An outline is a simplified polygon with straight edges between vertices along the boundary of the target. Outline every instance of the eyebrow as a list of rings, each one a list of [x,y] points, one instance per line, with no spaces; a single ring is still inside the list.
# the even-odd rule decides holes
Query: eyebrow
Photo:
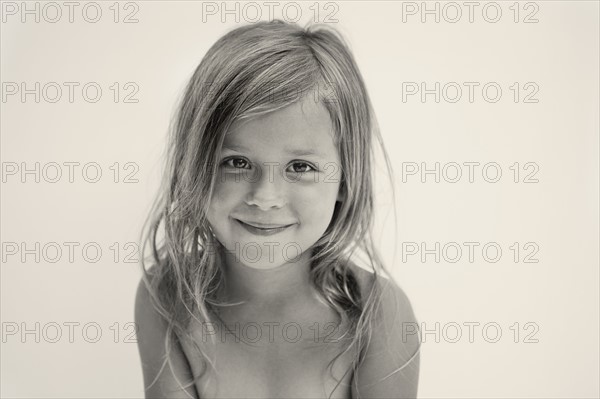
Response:
[[[284,149],[289,155],[302,156],[313,155],[318,156],[322,156],[322,154],[312,149],[292,149],[286,148]],[[247,148],[243,146],[232,144],[228,145],[224,145],[223,148],[235,151],[242,152],[250,152]]]

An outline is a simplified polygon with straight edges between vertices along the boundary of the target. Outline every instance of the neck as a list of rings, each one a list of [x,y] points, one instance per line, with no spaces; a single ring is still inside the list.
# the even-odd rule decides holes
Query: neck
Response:
[[[257,269],[242,264],[236,256],[228,251],[224,251],[223,258],[223,271],[225,282],[225,292],[228,302],[237,302],[242,301],[246,304],[271,307],[284,306],[303,296],[311,295],[310,266],[309,259],[312,251],[307,251],[298,259],[293,262],[289,262],[272,269]]]

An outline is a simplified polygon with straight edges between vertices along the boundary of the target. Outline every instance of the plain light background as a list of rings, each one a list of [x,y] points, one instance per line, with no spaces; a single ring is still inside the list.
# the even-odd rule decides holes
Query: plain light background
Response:
[[[488,2],[481,2],[469,23],[467,7],[458,2],[463,16],[454,24],[455,9],[439,2],[441,20],[436,24],[433,15],[402,14],[422,2],[300,2],[302,26],[320,10],[320,22],[333,11],[334,24],[348,40],[366,82],[395,172],[399,235],[394,238],[393,213],[385,174],[378,178],[376,232],[386,264],[410,298],[425,335],[422,349],[419,398],[463,397],[599,397],[599,260],[598,256],[599,4],[593,1],[541,1],[519,4],[519,22],[514,22],[514,2],[497,2],[502,14],[498,23],[486,22],[481,11]],[[1,203],[2,218],[1,315],[2,324],[1,397],[105,397],[134,398],[143,396],[141,368],[136,344],[130,336],[135,289],[140,277],[138,264],[125,262],[127,243],[135,242],[157,187],[167,128],[181,90],[209,47],[236,24],[234,15],[203,16],[203,2],[151,2],[119,3],[119,20],[136,9],[137,23],[114,23],[113,2],[99,2],[103,17],[95,24],[82,19],[83,1],[69,24],[66,6],[61,19],[55,23],[3,13],[1,81],[20,84],[80,82],[72,104],[65,89],[58,103],[10,95],[1,102],[1,155],[5,172],[9,165],[80,162],[71,184],[64,166],[60,182],[35,181],[31,174],[23,184],[20,174],[3,176]],[[431,174],[424,183],[418,174],[402,179],[402,168],[413,163],[431,169],[436,165],[463,165],[461,181],[435,183]],[[436,103],[433,95],[402,98],[403,82],[426,83],[428,89],[454,81],[464,90],[456,104],[445,100],[456,93],[450,90]],[[420,254],[403,257],[403,243],[425,243],[427,249],[455,242],[462,246],[463,256],[453,264],[451,247],[437,263],[431,254],[422,261]],[[34,255],[8,254],[6,245],[24,243],[31,249],[36,244],[62,244],[63,255],[53,264],[50,251],[36,263]],[[82,99],[81,86],[96,81],[103,90],[101,100],[90,104]],[[98,183],[88,183],[81,176],[81,166],[94,161],[101,167],[102,177]],[[495,103],[485,101],[480,88],[491,81],[502,87],[502,97]],[[483,180],[482,165],[493,162],[499,165],[503,176],[495,184]],[[97,243],[103,252],[96,264],[86,261],[80,249],[87,243]],[[480,249],[487,243],[497,243],[503,254],[497,262],[486,261]],[[136,83],[138,103],[122,103],[126,82]],[[124,183],[127,162],[136,163],[138,183]],[[523,103],[528,81],[537,84],[536,103]],[[536,183],[523,183],[528,162],[537,164]],[[537,245],[536,263],[525,263],[523,258],[533,250],[526,243]],[[464,82],[479,82],[471,103]],[[465,162],[480,162],[470,183]],[[471,263],[464,242],[479,242]],[[63,242],[78,242],[72,262]],[[116,104],[110,87],[118,81],[122,96]],[[485,324],[500,327],[502,334],[494,344],[495,329],[481,330]],[[510,86],[520,84],[520,99],[515,103]],[[524,23],[523,18],[534,11],[538,23]],[[111,166],[117,162],[121,173],[116,184]],[[513,163],[519,162],[519,182],[514,183]],[[467,324],[478,323],[471,343]],[[263,2],[257,2],[266,20],[269,12]],[[516,241],[520,249],[517,261],[511,248]],[[486,7],[488,19],[495,17],[493,5]],[[73,325],[73,342],[69,342],[69,325]],[[282,1],[274,14],[281,18]],[[462,335],[453,343],[458,325]],[[99,326],[101,334],[93,344],[96,331]]]

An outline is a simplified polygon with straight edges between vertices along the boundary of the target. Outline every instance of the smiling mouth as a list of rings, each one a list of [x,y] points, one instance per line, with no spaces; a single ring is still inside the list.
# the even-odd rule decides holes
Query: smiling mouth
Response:
[[[294,224],[285,225],[264,225],[260,227],[246,223],[237,219],[234,219],[243,227],[248,231],[253,234],[262,235],[269,235],[278,233],[285,230]],[[265,228],[264,226],[269,226]]]
[[[287,227],[293,224],[282,224],[278,225],[272,224],[264,224],[252,222],[246,222],[239,220],[240,222],[250,226],[253,227],[261,229],[274,229],[286,227]]]

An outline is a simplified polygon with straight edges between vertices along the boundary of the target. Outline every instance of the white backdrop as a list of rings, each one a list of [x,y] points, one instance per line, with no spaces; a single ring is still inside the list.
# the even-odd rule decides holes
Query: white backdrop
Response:
[[[348,39],[367,84],[396,175],[399,236],[394,237],[390,193],[383,174],[378,180],[377,234],[386,263],[409,296],[424,331],[419,396],[425,398],[460,397],[599,397],[599,260],[598,256],[599,6],[595,1],[477,2],[350,2],[274,2],[274,17],[335,24]],[[1,55],[2,258],[1,275],[1,397],[129,397],[143,397],[141,369],[132,326],[134,295],[139,276],[134,244],[157,187],[167,127],[180,91],[208,48],[228,29],[256,18],[269,19],[269,3],[139,1],[79,3],[2,2]]]

